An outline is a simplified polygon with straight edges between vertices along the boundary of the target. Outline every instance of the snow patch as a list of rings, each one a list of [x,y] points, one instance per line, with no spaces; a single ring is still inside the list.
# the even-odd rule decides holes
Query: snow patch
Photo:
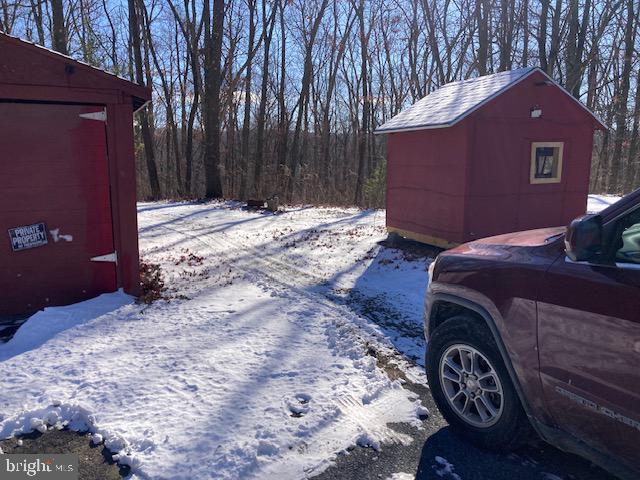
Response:
[[[117,452],[121,458],[128,456],[128,443],[121,437],[101,428],[97,424],[94,416],[84,407],[73,404],[62,404],[55,406],[51,405],[43,408],[31,410],[24,410],[0,422],[0,439],[6,438],[29,433],[35,430],[45,434],[48,429],[58,429],[69,428],[70,430],[82,432],[88,431],[93,433],[91,439],[94,444],[104,443],[111,451]],[[21,445],[23,441],[19,440],[17,444]],[[131,463],[122,463],[131,466]]]
[[[387,480],[415,480],[416,476],[415,474],[411,474],[402,472],[392,474],[389,478],[388,476]]]
[[[588,196],[587,209],[587,213],[597,213],[618,201],[622,197],[611,195],[600,195],[592,194]]]
[[[10,358],[36,348],[45,343],[59,333],[100,317],[125,305],[133,303],[134,298],[120,291],[114,293],[104,294],[92,299],[72,305],[63,307],[49,307],[33,315],[22,325],[8,342],[0,345],[0,361]]]
[[[440,477],[453,480],[461,480],[461,477],[455,473],[455,467],[444,458],[437,455],[434,459],[436,463],[432,468],[433,468],[436,474]]]

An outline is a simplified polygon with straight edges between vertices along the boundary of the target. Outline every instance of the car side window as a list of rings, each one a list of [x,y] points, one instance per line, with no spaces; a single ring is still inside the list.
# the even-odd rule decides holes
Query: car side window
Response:
[[[615,258],[616,263],[633,264],[640,265],[640,208],[636,210],[622,219],[619,225],[618,230],[619,235],[617,239]]]

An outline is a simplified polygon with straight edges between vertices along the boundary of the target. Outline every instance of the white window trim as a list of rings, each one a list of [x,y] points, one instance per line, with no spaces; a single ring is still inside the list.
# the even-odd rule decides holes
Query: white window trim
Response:
[[[530,184],[542,184],[559,183],[561,182],[562,174],[563,158],[564,142],[532,142],[531,145],[530,174]],[[536,168],[536,149],[541,147],[547,147],[558,148],[558,159],[557,176],[549,178],[535,178]]]

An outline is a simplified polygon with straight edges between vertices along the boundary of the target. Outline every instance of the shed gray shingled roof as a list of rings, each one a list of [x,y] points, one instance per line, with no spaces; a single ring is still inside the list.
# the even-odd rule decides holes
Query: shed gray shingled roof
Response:
[[[450,127],[500,94],[536,71],[541,73],[546,77],[548,82],[556,86],[597,121],[604,130],[609,129],[597,116],[538,67],[527,67],[518,69],[450,83],[429,94],[376,129],[374,133],[379,134],[416,130]]]
[[[534,67],[527,67],[446,84],[429,94],[376,129],[375,133],[386,133],[401,131],[448,127],[454,124],[485,103],[538,69]]]

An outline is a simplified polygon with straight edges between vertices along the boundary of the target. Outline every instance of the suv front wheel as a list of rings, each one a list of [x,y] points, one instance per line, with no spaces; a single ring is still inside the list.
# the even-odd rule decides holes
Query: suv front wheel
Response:
[[[508,451],[516,448],[530,439],[531,429],[496,344],[488,328],[471,317],[460,315],[449,319],[435,329],[430,338],[426,361],[428,380],[435,402],[455,433],[479,447],[496,451]]]

